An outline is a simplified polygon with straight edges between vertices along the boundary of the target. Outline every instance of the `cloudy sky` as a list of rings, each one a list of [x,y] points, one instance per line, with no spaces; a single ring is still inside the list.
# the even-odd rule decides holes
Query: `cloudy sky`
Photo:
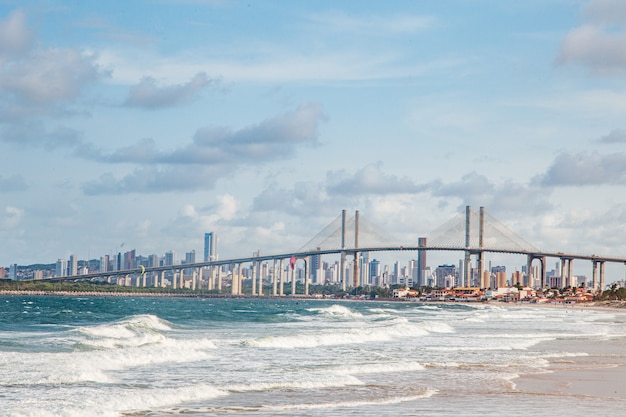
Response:
[[[84,260],[135,248],[139,254],[201,252],[204,231],[218,233],[220,257],[247,256],[260,249],[267,254],[297,250],[345,210],[356,211],[399,241],[415,242],[469,206],[480,207],[535,246],[543,250],[626,256],[626,2],[619,0],[530,0],[522,2],[494,0],[406,1],[385,2],[192,0],[77,2],[49,0],[3,0],[0,9],[0,265],[50,263],[74,253]],[[623,278],[623,265],[613,272]],[[460,254],[452,254],[448,262],[456,262]],[[590,274],[590,264],[579,272]]]

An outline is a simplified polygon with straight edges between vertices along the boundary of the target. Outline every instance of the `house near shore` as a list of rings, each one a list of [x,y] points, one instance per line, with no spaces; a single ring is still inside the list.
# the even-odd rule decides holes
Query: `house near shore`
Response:
[[[419,292],[416,290],[412,289],[408,287],[403,288],[394,289],[393,292],[393,297],[396,298],[415,298],[419,296]]]

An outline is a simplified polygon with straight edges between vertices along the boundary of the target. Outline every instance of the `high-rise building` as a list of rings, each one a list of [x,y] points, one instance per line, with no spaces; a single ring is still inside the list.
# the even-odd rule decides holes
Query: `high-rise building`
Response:
[[[107,272],[109,269],[109,255],[105,255],[100,258],[100,272]]]
[[[213,260],[217,260],[216,255],[217,239],[216,234],[212,232],[209,232],[204,234],[204,261],[207,262]]]
[[[165,266],[174,265],[176,264],[176,253],[173,251],[169,251],[165,253],[164,264]]]
[[[71,254],[69,258],[68,267],[68,276],[71,276],[78,275],[78,261],[76,255],[72,254]]]
[[[129,269],[133,269],[137,267],[136,257],[136,253],[135,249],[132,250],[124,253],[124,255],[122,269],[128,270]]]
[[[496,283],[495,287],[499,288],[503,288],[507,287],[507,274],[505,270],[499,270],[495,273],[496,275]]]
[[[9,279],[14,280],[18,279],[17,278],[17,270],[18,272],[17,264],[12,264],[10,265],[9,274]]]
[[[195,250],[190,251],[192,252],[187,252],[185,255],[185,259],[184,263],[187,264],[195,263],[196,261],[196,256]],[[187,268],[183,271],[186,275],[190,275],[192,273],[192,269],[191,268]]]
[[[455,265],[451,264],[445,264],[437,267],[435,271],[436,286],[443,288],[449,287],[455,285],[455,279],[457,276],[457,270]]]
[[[148,264],[147,266],[151,267],[155,267],[159,266],[159,256],[155,254],[153,254],[148,257]]]
[[[56,263],[56,267],[55,276],[57,277],[66,276],[67,274],[67,261],[64,259],[59,259]]]
[[[373,259],[369,264],[369,277],[368,284],[371,284],[378,285],[378,279],[382,274],[381,270],[380,261]]]

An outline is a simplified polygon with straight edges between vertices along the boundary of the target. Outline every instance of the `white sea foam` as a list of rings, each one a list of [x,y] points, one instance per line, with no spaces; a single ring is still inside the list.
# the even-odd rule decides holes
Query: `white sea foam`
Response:
[[[315,312],[323,316],[332,318],[347,319],[360,318],[364,316],[361,313],[353,311],[347,307],[342,305],[335,304],[328,307],[318,308],[310,308],[306,310],[308,311]]]
[[[83,345],[98,348],[109,348],[139,346],[161,342],[166,338],[159,332],[164,331],[171,330],[170,326],[164,321],[153,315],[138,315],[116,323],[94,326],[80,327],[76,331],[85,337],[80,341]]]
[[[381,342],[410,337],[415,337],[427,335],[430,331],[445,332],[450,332],[451,328],[447,325],[443,324],[409,324],[401,323],[401,324],[373,327],[369,327],[358,329],[342,329],[341,331],[316,333],[303,333],[286,336],[270,336],[249,340],[242,341],[244,345],[253,347],[274,348],[284,348],[288,349],[297,348],[309,348],[321,346],[329,346],[347,344],[360,344],[372,342]]]
[[[181,386],[174,388],[156,388],[144,389],[140,388],[122,389],[84,389],[72,396],[63,398],[56,398],[56,401],[48,401],[44,398],[32,398],[21,402],[15,412],[7,415],[38,417],[56,417],[60,416],[67,417],[117,417],[132,414],[138,411],[152,410],[177,404],[188,401],[208,400],[229,394],[204,383],[190,386]]]
[[[311,404],[298,404],[281,406],[269,407],[270,411],[274,410],[277,411],[283,410],[287,411],[292,410],[321,409],[326,409],[345,408],[382,405],[389,405],[398,403],[415,401],[433,396],[439,392],[439,390],[432,388],[417,389],[418,393],[414,395],[404,396],[397,396],[388,398],[368,400],[358,401],[351,401]]]
[[[335,374],[345,374],[349,375],[360,374],[369,374],[392,373],[405,372],[420,371],[424,370],[424,366],[417,362],[406,360],[407,361],[393,362],[383,362],[379,363],[355,365],[348,365],[337,368],[332,371]]]
[[[212,407],[172,410],[172,412],[183,414],[205,414],[209,415],[236,412],[248,413],[249,412],[257,412],[264,415],[276,413],[280,414],[284,412],[303,410],[327,410],[347,408],[356,408],[382,406],[418,401],[424,399],[429,398],[437,394],[439,390],[435,388],[426,387],[415,390],[415,394],[403,396],[392,396],[384,398],[364,400],[344,401],[336,401],[317,403],[284,404],[278,405],[243,406]]]
[[[150,365],[172,363],[184,363],[208,360],[214,357],[215,344],[206,338],[200,339],[176,339],[160,336],[158,344],[128,343],[122,348],[119,343],[99,343],[100,347],[109,347],[108,349],[90,350],[81,350],[70,352],[43,352],[35,354],[28,352],[0,352],[0,364],[5,363],[19,364],[19,366],[7,367],[6,371],[0,373],[0,384],[26,384],[39,385],[60,384],[67,385],[85,382],[112,383],[117,381],[116,372],[135,367]],[[143,340],[143,336],[136,336],[136,340]]]
[[[331,375],[327,374],[321,375],[317,374],[299,375],[298,380],[290,380],[284,377],[279,381],[256,382],[248,384],[233,384],[222,387],[223,390],[238,392],[261,391],[269,391],[283,389],[314,389],[335,388],[340,387],[365,385],[362,381],[351,375]]]

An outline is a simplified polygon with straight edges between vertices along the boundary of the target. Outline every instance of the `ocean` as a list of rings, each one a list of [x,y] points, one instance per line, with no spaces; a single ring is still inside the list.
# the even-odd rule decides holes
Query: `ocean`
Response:
[[[446,304],[432,303],[288,299],[29,296],[0,296],[0,416],[231,416],[555,416],[619,415],[626,407],[626,400],[619,396],[554,391],[538,385],[521,391],[516,384],[520,376],[553,373],[550,367],[585,366],[607,367],[621,365],[626,357],[626,315],[620,312],[564,308],[521,307],[492,304]]]

